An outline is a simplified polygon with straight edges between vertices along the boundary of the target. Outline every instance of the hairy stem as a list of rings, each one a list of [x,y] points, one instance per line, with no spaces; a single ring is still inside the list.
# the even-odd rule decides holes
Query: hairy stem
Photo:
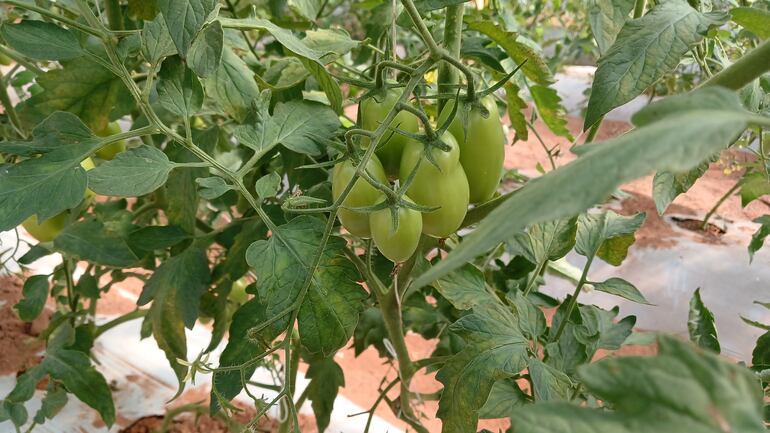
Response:
[[[590,255],[585,265],[579,281],[567,307],[566,312],[560,323],[554,338],[550,341],[558,341],[562,334],[577,303],[577,300],[580,293],[587,281],[587,275],[595,255]]]
[[[446,7],[446,12],[444,34],[444,45],[448,51],[448,54],[459,59],[460,55],[462,40],[462,29],[464,9],[464,4],[460,4],[450,5]],[[457,71],[448,64],[443,63],[439,66],[438,75],[438,90],[439,94],[446,93],[451,93],[454,89],[454,85],[458,84],[459,78]],[[438,112],[440,113],[448,98],[438,98]]]

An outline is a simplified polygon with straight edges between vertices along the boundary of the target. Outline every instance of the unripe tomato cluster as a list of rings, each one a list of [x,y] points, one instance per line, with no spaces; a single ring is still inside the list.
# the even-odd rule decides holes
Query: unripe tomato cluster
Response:
[[[415,170],[414,176],[403,199],[418,205],[436,210],[424,213],[401,205],[397,210],[386,208],[367,213],[354,209],[370,207],[385,201],[385,194],[359,177],[337,213],[341,223],[349,233],[362,238],[371,238],[382,254],[395,263],[403,262],[416,252],[421,234],[444,239],[459,229],[465,217],[469,204],[482,203],[492,198],[500,181],[504,159],[505,136],[496,104],[492,96],[486,96],[471,106],[461,103],[447,131],[438,138],[445,146],[433,146],[389,130],[379,141],[380,145],[365,167],[372,179],[388,184],[388,176],[395,178],[403,185]],[[401,93],[394,89],[382,91],[362,101],[359,107],[359,121],[362,128],[371,131],[376,130],[398,100]],[[347,160],[335,165],[332,176],[332,192],[335,200],[341,195],[356,171],[356,166]],[[419,131],[419,118],[407,111],[400,111],[391,125],[405,132],[415,134]],[[444,124],[454,109],[455,101],[451,100],[444,108],[438,118],[438,125]],[[363,145],[370,145],[367,138]]]

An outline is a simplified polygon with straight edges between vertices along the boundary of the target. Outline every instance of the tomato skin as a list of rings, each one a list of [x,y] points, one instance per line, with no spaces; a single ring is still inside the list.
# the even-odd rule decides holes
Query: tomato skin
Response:
[[[469,189],[468,182],[462,166],[458,160],[459,145],[450,133],[446,132],[441,138],[444,143],[450,146],[451,150],[447,153],[435,147],[431,149],[434,159],[441,168],[441,172],[425,158],[421,163],[414,178],[406,193],[419,205],[440,208],[432,212],[423,213],[423,233],[436,238],[445,238],[455,232],[460,226],[465,217],[469,201]],[[402,183],[406,181],[409,175],[424,153],[424,144],[415,142],[405,147],[401,165],[400,179]]]
[[[480,108],[474,107],[468,113],[461,104],[448,129],[456,139],[460,147],[460,161],[467,176],[470,189],[470,203],[482,203],[489,200],[495,193],[500,182],[504,162],[506,138],[502,126],[498,109],[493,96],[489,95],[479,101],[489,112],[489,117],[483,118]],[[449,100],[439,116],[438,124],[442,125],[452,112],[456,100]],[[468,116],[467,131],[463,126],[463,116]]]
[[[413,255],[418,246],[423,226],[423,218],[419,211],[403,207],[399,207],[398,212],[398,229],[393,231],[391,212],[390,207],[373,212],[369,215],[373,241],[381,253],[394,263],[401,263]],[[404,195],[404,199],[411,201],[408,197]]]
[[[124,140],[119,140],[121,141],[114,142],[103,147],[96,151],[96,156],[106,161],[112,160],[117,154],[126,150],[126,144]],[[117,122],[111,122],[105,129],[96,132],[96,135],[100,137],[106,137],[123,132]]]
[[[9,57],[2,53],[0,53],[0,65],[8,66],[12,64],[13,62],[13,60]]]
[[[25,230],[34,238],[41,242],[49,242],[55,239],[65,226],[68,218],[68,212],[64,211],[41,223],[38,223],[37,215],[33,215],[26,219],[22,224]]]
[[[371,206],[376,204],[384,198],[383,193],[363,179],[358,178],[342,205],[350,208]],[[363,238],[370,238],[371,234],[368,214],[342,208],[338,209],[338,217],[341,223],[351,234]],[[335,165],[332,175],[332,194],[334,201],[340,196],[356,171],[356,167],[349,159]],[[388,182],[384,169],[376,155],[372,155],[366,166],[368,173],[375,179],[385,184]]]
[[[232,283],[231,290],[229,295],[229,299],[237,304],[241,305],[247,302],[249,298],[249,295],[246,291],[247,286],[248,288],[249,282],[244,277]]]
[[[362,129],[370,131],[376,130],[392,108],[394,107],[400,96],[400,92],[395,89],[388,89],[361,101],[359,115]],[[376,153],[389,176],[398,176],[402,152],[407,143],[415,141],[394,131],[387,131],[378,143],[387,143],[377,149]],[[411,133],[418,133],[419,123],[415,115],[406,111],[400,111],[390,126]],[[362,142],[367,146],[369,141],[365,137]]]

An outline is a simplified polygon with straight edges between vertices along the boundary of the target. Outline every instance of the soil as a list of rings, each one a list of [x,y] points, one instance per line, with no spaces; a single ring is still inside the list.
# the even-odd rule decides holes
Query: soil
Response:
[[[16,276],[0,276],[0,349],[0,375],[17,374],[39,363],[41,358],[39,354],[43,348],[42,342],[37,338],[47,326],[50,318],[50,311],[46,310],[33,323],[25,323],[19,319],[13,307],[22,298],[22,281]]]
[[[223,420],[205,415],[196,417],[192,415],[177,416],[169,424],[168,433],[230,433],[231,431]],[[120,433],[152,433],[160,431],[165,417],[158,415],[153,415],[144,417],[136,421],[129,426],[121,430]],[[269,433],[278,432],[279,425],[276,421],[265,419],[257,426],[256,431],[260,432]],[[313,419],[305,416],[300,416],[300,431],[304,433],[317,431]],[[239,423],[246,423],[249,419],[244,415],[239,417]]]

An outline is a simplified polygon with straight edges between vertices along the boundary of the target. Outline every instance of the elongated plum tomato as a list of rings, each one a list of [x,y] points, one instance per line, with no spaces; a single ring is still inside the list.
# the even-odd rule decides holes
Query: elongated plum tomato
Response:
[[[117,154],[126,150],[126,144],[124,140],[120,140],[107,145],[103,147],[96,152],[96,156],[104,160],[112,160]],[[96,132],[96,135],[100,137],[105,137],[121,133],[122,132],[117,122],[111,122],[105,129]]]
[[[413,255],[418,246],[423,225],[423,219],[419,211],[402,207],[397,210],[398,220],[398,227],[394,232],[393,227],[391,210],[387,208],[373,212],[369,215],[373,241],[381,253],[387,258],[395,263],[403,262]],[[411,202],[408,196],[403,197]]]
[[[51,242],[62,231],[65,226],[69,216],[69,211],[66,210],[40,223],[38,221],[37,215],[32,215],[21,224],[29,234],[40,242]],[[95,167],[92,158],[87,158],[81,162],[81,167],[88,171]],[[95,193],[87,188],[83,199],[89,204],[93,200]]]
[[[342,205],[349,209],[342,208],[338,209],[338,216],[342,225],[353,235],[364,238],[371,237],[368,214],[354,211],[348,208],[373,206],[383,199],[383,193],[363,179],[358,178]],[[340,196],[352,178],[356,170],[356,166],[348,159],[335,165],[332,175],[332,194],[334,201]],[[366,166],[367,172],[375,179],[387,185],[387,178],[383,167],[378,158],[373,154]]]
[[[377,129],[398,100],[400,96],[400,91],[393,89],[388,89],[375,94],[363,100],[360,104],[359,113],[362,129],[373,131]],[[394,131],[387,131],[378,143],[386,143],[377,149],[376,153],[388,175],[398,176],[402,151],[406,144],[413,140]],[[406,111],[400,111],[390,126],[407,132],[414,133],[418,132],[419,123],[415,115]],[[368,146],[368,139],[364,138],[362,142]]]
[[[479,101],[489,111],[489,116],[484,118],[480,107],[474,107],[467,112],[461,104],[450,126],[449,130],[456,139],[460,147],[460,160],[469,183],[470,203],[482,203],[490,199],[496,191],[501,178],[504,160],[504,148],[506,141],[497,106],[492,96],[486,96]],[[442,125],[450,115],[455,104],[455,100],[450,100],[442,110],[438,123]],[[467,116],[467,124],[462,118]]]
[[[435,162],[441,170],[429,162],[425,153],[425,146],[419,142],[409,143],[404,150],[399,177],[402,184],[406,181],[416,164],[420,164],[414,178],[407,191],[408,195],[419,205],[440,208],[434,211],[423,213],[423,234],[439,238],[446,238],[459,228],[466,214],[469,201],[469,190],[468,181],[459,160],[459,147],[454,137],[449,132],[445,132],[441,138],[444,143],[450,146],[450,151],[446,152],[436,147],[432,147],[430,151]]]

